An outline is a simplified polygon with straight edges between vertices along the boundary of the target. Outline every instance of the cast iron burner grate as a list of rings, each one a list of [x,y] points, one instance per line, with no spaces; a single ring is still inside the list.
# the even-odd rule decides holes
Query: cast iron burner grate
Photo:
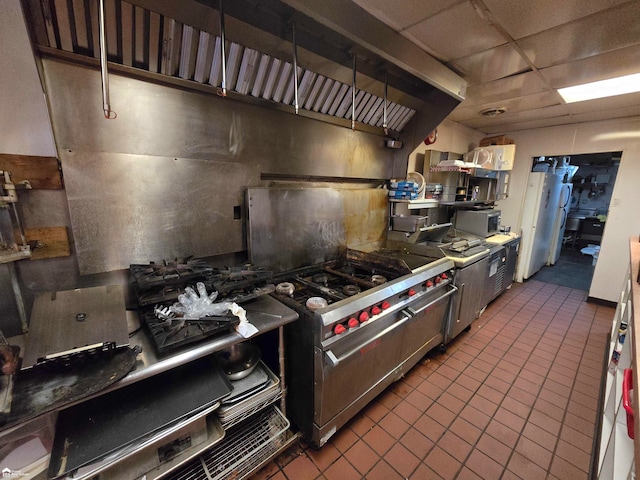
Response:
[[[220,317],[208,317],[205,319],[193,321],[183,321],[177,318],[172,320],[169,326],[166,321],[157,318],[153,311],[148,311],[143,314],[143,319],[149,330],[158,352],[161,353],[175,349],[181,346],[195,342],[220,333],[226,333],[230,331],[239,324],[239,318],[231,315]]]
[[[150,332],[157,349],[161,353],[221,333],[227,333],[239,323],[239,319],[232,315],[217,317],[208,317],[198,320],[183,321],[179,319],[173,319],[169,322],[156,316],[153,310],[156,305],[169,306],[178,301],[178,296],[183,293],[186,287],[195,288],[197,282],[203,282],[208,293],[219,292],[215,302],[227,301],[239,304],[275,292],[275,287],[272,283],[272,273],[250,264],[223,268],[212,267],[202,260],[189,257],[171,262],[153,263],[146,265],[130,265],[130,271],[133,278],[132,287],[141,309],[140,316]]]

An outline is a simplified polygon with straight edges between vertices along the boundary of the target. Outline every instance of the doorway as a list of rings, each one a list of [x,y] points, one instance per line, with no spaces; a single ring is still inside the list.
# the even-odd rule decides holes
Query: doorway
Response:
[[[557,248],[557,253],[551,248],[549,261],[532,278],[549,283],[587,291],[589,290],[605,226],[622,152],[607,152],[601,153],[534,158],[534,168],[545,168],[538,166],[543,162],[548,164],[550,169],[555,168],[556,174],[563,175],[563,180],[569,187],[570,194],[565,208],[559,210],[566,218],[558,218]]]

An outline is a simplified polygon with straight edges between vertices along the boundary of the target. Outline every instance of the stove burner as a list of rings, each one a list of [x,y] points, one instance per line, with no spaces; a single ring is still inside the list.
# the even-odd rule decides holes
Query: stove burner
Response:
[[[314,311],[318,309],[324,308],[328,306],[328,301],[321,297],[310,297],[306,302],[306,307],[310,310]]]
[[[327,274],[323,273],[319,273],[312,276],[312,281],[315,283],[321,284],[326,286],[328,284],[329,278]]]
[[[290,296],[294,294],[295,288],[293,284],[289,282],[282,282],[284,283],[279,283],[276,287],[276,293]]]
[[[371,282],[377,285],[379,285],[383,284],[387,282],[387,278],[381,275],[372,275],[371,280]]]
[[[343,288],[343,293],[348,296],[352,296],[356,295],[361,292],[361,288],[359,286],[355,285],[345,285]]]

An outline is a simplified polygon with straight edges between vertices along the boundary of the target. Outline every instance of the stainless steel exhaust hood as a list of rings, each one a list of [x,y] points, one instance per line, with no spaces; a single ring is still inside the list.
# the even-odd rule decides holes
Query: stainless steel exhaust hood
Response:
[[[358,127],[383,134],[385,102],[385,78],[388,86],[386,100],[387,124],[390,135],[399,133],[415,115],[426,136],[464,97],[466,82],[413,44],[353,3],[341,0],[228,0],[224,2],[226,69],[226,88],[234,98],[293,111],[294,83],[298,78],[298,102],[301,113],[348,126],[354,113]],[[213,94],[222,84],[222,47],[218,0],[189,0],[177,2],[170,0],[105,0],[108,59],[115,69],[133,75],[151,75],[155,81],[165,80],[184,88],[209,89]],[[42,53],[92,63],[99,57],[97,2],[86,0],[23,0],[23,7],[35,42]],[[296,29],[297,59],[298,70],[294,75],[292,60],[292,26]],[[357,66],[355,104],[352,100],[354,62]]]

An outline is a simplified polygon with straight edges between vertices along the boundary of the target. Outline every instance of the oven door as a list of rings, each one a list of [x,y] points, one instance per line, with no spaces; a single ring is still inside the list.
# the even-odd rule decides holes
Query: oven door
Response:
[[[411,368],[416,362],[430,350],[444,342],[444,331],[450,308],[451,296],[458,290],[452,283],[443,288],[440,288],[421,297],[406,310],[411,314],[411,318],[407,321],[403,330],[403,339],[401,349],[401,362],[414,358],[414,362],[409,362],[407,369]]]
[[[406,311],[398,310],[372,321],[350,330],[347,335],[319,348],[315,347],[314,364],[316,383],[314,391],[314,418],[315,428],[320,429],[322,440],[313,439],[321,446],[335,430],[341,426],[385,388],[396,379],[394,372],[400,362],[403,334],[403,327],[411,317]]]

